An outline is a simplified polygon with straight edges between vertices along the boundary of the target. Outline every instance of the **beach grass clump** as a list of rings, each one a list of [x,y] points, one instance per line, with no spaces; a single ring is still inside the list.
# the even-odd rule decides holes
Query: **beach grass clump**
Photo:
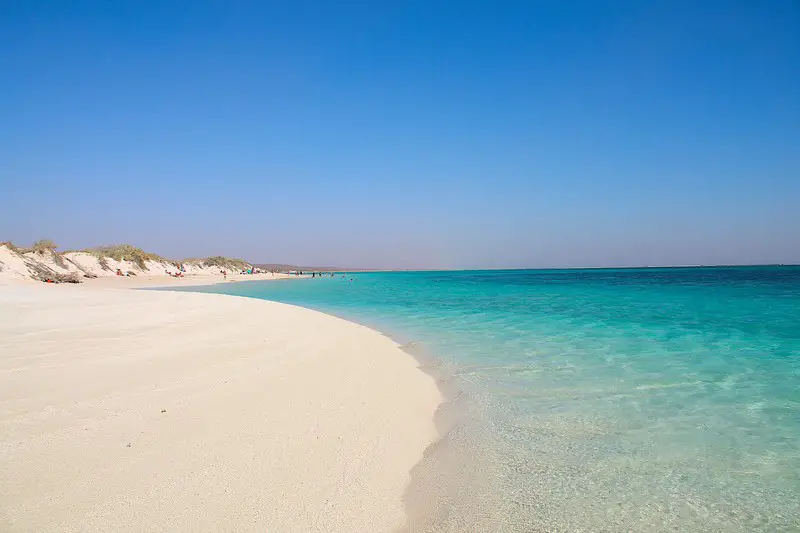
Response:
[[[224,256],[215,256],[204,259],[202,265],[208,267],[226,268],[239,270],[248,268],[251,265],[242,259],[223,257]]]
[[[120,245],[112,245],[83,250],[84,252],[89,253],[97,257],[101,267],[105,269],[110,269],[106,259],[113,259],[117,261],[130,261],[137,265],[143,271],[146,267],[146,261],[166,261],[163,257],[153,253],[147,252],[135,246],[126,244]]]
[[[56,265],[66,270],[67,266],[62,256],[56,251],[58,247],[54,241],[47,239],[42,239],[33,243],[30,251],[40,255],[51,254]]]
[[[0,246],[4,246],[8,248],[12,251],[19,254],[23,253],[23,250],[18,247],[10,241],[2,241],[4,242],[0,242]]]
[[[58,247],[52,240],[46,239],[42,239],[33,243],[31,250],[32,251],[39,254],[43,254],[47,252],[54,252]]]

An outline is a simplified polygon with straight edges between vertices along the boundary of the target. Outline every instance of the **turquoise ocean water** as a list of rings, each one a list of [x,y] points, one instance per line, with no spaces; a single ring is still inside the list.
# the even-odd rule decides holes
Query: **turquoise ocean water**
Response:
[[[343,277],[219,285],[198,290],[268,299],[316,309],[371,326],[424,351],[448,385],[462,392],[450,406],[446,435],[415,471],[408,498],[413,531],[470,532],[599,531],[706,531],[711,532],[800,531],[800,267],[705,268],[357,273]]]

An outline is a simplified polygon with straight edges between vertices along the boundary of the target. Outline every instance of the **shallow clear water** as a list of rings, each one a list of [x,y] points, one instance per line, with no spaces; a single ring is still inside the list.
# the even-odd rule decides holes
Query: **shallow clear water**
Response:
[[[452,430],[440,449],[432,450],[416,474],[416,488],[431,497],[415,529],[439,531],[800,531],[800,267],[740,267],[730,268],[362,273],[333,278],[230,284],[198,289],[286,302],[327,312],[373,326],[405,342],[418,340],[467,389],[466,420]]]

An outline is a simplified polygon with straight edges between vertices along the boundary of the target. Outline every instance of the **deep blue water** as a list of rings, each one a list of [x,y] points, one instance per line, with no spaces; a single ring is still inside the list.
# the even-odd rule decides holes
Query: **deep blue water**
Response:
[[[800,266],[591,270],[356,273],[344,277],[219,285],[198,290],[274,300],[309,307],[375,327],[403,341],[418,341],[466,390],[464,423],[450,433],[447,449],[459,459],[427,458],[427,469],[449,469],[427,477],[420,490],[448,493],[423,529],[434,531],[800,531]]]

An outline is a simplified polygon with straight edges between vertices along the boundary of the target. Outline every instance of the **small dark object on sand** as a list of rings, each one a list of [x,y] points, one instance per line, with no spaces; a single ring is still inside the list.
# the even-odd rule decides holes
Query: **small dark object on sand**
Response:
[[[162,409],[161,412],[162,413],[166,413],[166,409]]]

